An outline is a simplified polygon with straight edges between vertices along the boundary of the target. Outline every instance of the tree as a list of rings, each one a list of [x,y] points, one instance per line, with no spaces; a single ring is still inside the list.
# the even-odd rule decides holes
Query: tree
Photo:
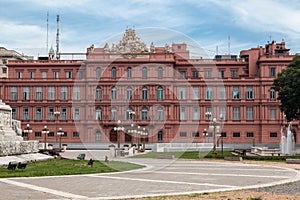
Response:
[[[278,74],[278,78],[274,79],[275,90],[278,91],[278,98],[281,102],[280,108],[283,113],[285,114],[287,121],[298,120],[300,119],[300,55],[296,55],[292,61],[288,66],[286,69],[282,70],[282,72]]]

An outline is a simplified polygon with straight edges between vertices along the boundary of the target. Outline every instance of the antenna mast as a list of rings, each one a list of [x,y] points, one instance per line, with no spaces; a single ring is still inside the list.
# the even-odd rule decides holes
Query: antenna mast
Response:
[[[59,15],[57,15],[57,27],[56,42],[56,57],[58,61],[60,59],[59,50]]]
[[[228,35],[228,55],[230,55],[230,35]]]
[[[46,54],[47,54],[49,50],[48,47],[48,34],[49,30],[48,32],[49,28],[49,13],[47,10],[47,21],[46,19],[47,23],[47,27],[46,40]]]

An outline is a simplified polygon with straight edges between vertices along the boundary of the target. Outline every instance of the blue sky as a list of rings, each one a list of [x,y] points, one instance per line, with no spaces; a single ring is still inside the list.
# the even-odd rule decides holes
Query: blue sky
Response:
[[[0,13],[0,45],[10,49],[14,49],[22,53],[32,55],[42,55],[46,53],[46,26],[47,10],[49,14],[49,45],[55,47],[56,23],[56,15],[60,14],[60,52],[85,52],[87,47],[94,43],[96,47],[102,47],[106,40],[117,34],[122,34],[127,27],[136,27],[137,33],[144,28],[153,27],[177,31],[196,41],[201,47],[212,55],[216,52],[217,45],[220,54],[228,54],[228,38],[230,34],[230,53],[237,54],[241,50],[264,45],[271,39],[280,42],[283,38],[293,54],[300,52],[300,0],[283,1],[269,0],[245,0],[241,1],[233,0],[223,1],[213,0],[209,1],[189,0],[184,1],[178,0],[154,0],[150,1],[138,0],[125,1],[120,0],[110,1],[83,0],[79,1],[63,0],[1,0]],[[169,43],[183,41],[165,41]],[[140,37],[143,42],[142,33]]]

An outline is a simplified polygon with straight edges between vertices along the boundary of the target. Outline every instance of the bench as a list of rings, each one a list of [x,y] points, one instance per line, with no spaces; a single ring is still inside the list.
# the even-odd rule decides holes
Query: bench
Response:
[[[86,159],[85,158],[85,154],[79,154],[77,157],[77,159],[82,160]]]
[[[161,154],[163,155],[158,155],[157,158],[160,159],[175,159],[175,155],[167,154]]]
[[[27,162],[19,162],[17,168],[22,170],[22,172],[23,172],[27,165]]]
[[[13,162],[9,162],[7,169],[13,171],[16,169],[18,163],[15,161],[11,161]]]
[[[289,164],[300,164],[300,159],[286,159],[286,163]]]
[[[224,160],[229,161],[242,161],[243,160],[242,157],[234,156],[226,156],[225,155]]]

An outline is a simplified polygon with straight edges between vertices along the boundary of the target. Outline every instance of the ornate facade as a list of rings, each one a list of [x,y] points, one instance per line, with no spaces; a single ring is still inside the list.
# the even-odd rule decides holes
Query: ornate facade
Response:
[[[204,142],[211,140],[213,130],[209,125],[216,117],[220,134],[224,143],[279,143],[281,125],[286,123],[280,110],[275,91],[272,87],[273,80],[279,72],[287,66],[294,56],[289,54],[284,42],[278,43],[274,41],[264,46],[241,51],[239,57],[230,55],[216,55],[215,59],[190,58],[187,44],[175,44],[156,47],[152,42],[149,48],[136,36],[134,29],[127,29],[121,41],[115,45],[105,44],[104,48],[97,48],[93,45],[87,49],[86,60],[50,60],[46,61],[32,60],[8,61],[8,78],[0,80],[1,84],[0,97],[3,101],[11,106],[14,118],[22,121],[22,127],[29,123],[33,130],[33,135],[23,135],[28,139],[35,139],[43,141],[42,130],[45,124],[49,127],[48,142],[57,142],[56,132],[60,127],[65,133],[63,139],[64,143],[108,143],[117,141],[117,135],[113,128],[117,126],[117,121],[121,119],[121,125],[126,129],[121,134],[120,142],[125,143],[137,142],[137,136],[130,134],[131,124],[138,125],[146,131],[144,140],[150,143],[165,142]],[[296,140],[299,144],[300,132],[297,124],[292,124]],[[202,134],[204,129],[207,129],[207,134]]]

